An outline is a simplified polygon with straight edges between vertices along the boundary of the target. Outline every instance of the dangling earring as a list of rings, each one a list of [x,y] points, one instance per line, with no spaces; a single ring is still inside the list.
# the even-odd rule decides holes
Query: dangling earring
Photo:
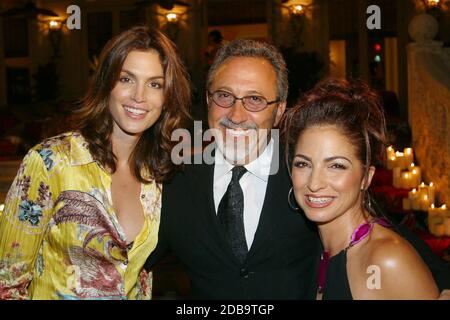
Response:
[[[293,189],[293,187],[291,187],[288,193],[288,203],[291,208],[291,209],[295,210],[299,210],[301,208],[293,206],[291,202],[291,196]]]

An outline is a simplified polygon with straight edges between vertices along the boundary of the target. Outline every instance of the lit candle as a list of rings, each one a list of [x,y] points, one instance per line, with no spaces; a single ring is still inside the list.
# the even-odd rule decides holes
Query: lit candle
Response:
[[[440,208],[436,208],[433,203],[428,209],[428,216],[427,218],[428,226],[430,233],[435,234],[435,228],[436,224],[442,223],[442,219],[440,213]]]
[[[389,159],[394,156],[395,156],[395,151],[393,147],[391,146],[389,146],[386,150],[386,155],[387,157],[385,158]]]
[[[433,183],[434,182],[430,182],[429,186],[428,187],[428,198],[430,199],[430,203],[434,203],[435,199],[435,187]]]
[[[400,152],[397,151],[395,155],[397,159],[396,160],[396,165],[403,169],[407,168],[405,160],[404,153]]]
[[[400,184],[400,188],[407,189],[409,189],[412,184],[411,181],[411,173],[410,175],[409,171],[404,171],[406,172],[402,172],[401,177]]]
[[[405,165],[408,167],[412,164],[414,160],[413,149],[411,148],[405,148],[404,151],[404,155]]]
[[[388,158],[387,164],[387,168],[390,170],[391,170],[396,167],[397,167],[397,159],[395,155]]]
[[[410,167],[410,171],[413,178],[412,179],[414,186],[412,187],[416,187],[420,184],[421,178],[421,171],[420,167],[414,165],[414,163],[412,163]]]
[[[438,237],[441,237],[445,235],[445,227],[443,223],[437,223],[434,227],[434,235]]]
[[[393,170],[393,186],[396,188],[401,188],[401,168],[399,167],[394,167]]]
[[[420,201],[420,209],[423,211],[427,211],[430,205],[430,201],[429,200],[428,195],[424,195],[419,201]]]
[[[419,199],[419,194],[416,189],[414,189],[408,193],[408,197],[410,201],[411,205],[411,208],[414,210],[420,210]]]
[[[447,208],[445,204],[440,207],[440,216],[443,218],[450,218],[450,212]]]
[[[450,236],[450,218],[444,218],[444,224],[445,234],[446,236]]]
[[[423,181],[419,186],[419,198],[423,198],[424,195],[428,195],[428,187]]]

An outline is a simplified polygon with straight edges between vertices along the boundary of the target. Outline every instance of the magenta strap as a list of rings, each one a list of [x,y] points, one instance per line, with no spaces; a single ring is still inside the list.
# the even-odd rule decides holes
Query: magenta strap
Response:
[[[385,227],[391,227],[391,225],[386,219],[382,218],[377,218],[369,222],[365,222],[360,225],[353,231],[349,245],[345,249],[345,251],[356,244],[360,242],[368,236],[373,228],[374,223],[377,223]],[[320,262],[319,267],[319,272],[317,281],[318,283],[318,292],[322,294],[325,286],[326,278],[330,257],[329,252],[323,251]]]

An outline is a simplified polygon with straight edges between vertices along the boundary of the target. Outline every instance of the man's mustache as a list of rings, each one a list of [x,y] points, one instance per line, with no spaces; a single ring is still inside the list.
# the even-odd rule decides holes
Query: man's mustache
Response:
[[[228,118],[224,118],[219,121],[219,124],[231,129],[235,129],[252,130],[257,130],[258,128],[258,126],[256,124],[252,123],[241,123],[237,124]]]

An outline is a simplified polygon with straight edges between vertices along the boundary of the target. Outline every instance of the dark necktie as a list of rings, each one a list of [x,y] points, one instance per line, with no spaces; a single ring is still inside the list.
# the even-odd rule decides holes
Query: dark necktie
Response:
[[[244,198],[242,189],[239,183],[240,180],[247,170],[242,166],[235,166],[232,170],[232,178],[224,195],[220,202],[218,209],[218,218],[228,237],[233,252],[241,263],[245,260],[248,250],[246,241],[243,217],[244,207]]]

